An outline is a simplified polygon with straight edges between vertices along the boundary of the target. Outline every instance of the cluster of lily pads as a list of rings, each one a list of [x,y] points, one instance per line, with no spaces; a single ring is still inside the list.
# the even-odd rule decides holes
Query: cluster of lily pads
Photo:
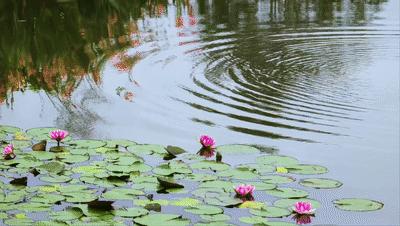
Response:
[[[289,187],[296,182],[295,175],[319,175],[328,172],[327,167],[299,163],[297,159],[287,156],[267,154],[255,146],[237,144],[214,147],[215,141],[203,138],[200,142],[203,146],[197,154],[188,153],[180,147],[149,144],[141,144],[128,140],[75,140],[55,128],[35,128],[24,131],[18,127],[0,125],[0,134],[1,148],[12,147],[13,157],[0,160],[0,223],[8,225],[133,225],[219,225],[253,224],[274,226],[310,223],[314,207],[317,215],[320,203],[316,200],[309,198],[309,193],[305,190]],[[383,203],[366,199],[338,199],[333,202],[338,209],[350,211],[369,211],[382,209]],[[319,177],[302,178],[298,183],[306,188],[331,189],[343,186],[340,181]],[[224,162],[226,157],[235,156],[255,156],[255,162],[235,165]],[[216,159],[212,159],[216,151]]]

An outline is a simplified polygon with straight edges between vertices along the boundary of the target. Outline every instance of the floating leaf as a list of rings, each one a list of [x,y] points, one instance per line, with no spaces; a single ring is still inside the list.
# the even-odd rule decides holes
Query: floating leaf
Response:
[[[32,148],[33,151],[44,151],[46,150],[47,142],[46,140],[44,140],[40,141],[40,142],[33,145]]]
[[[269,165],[278,166],[283,166],[294,165],[298,163],[298,160],[292,157],[279,155],[267,155],[257,158],[256,162],[259,164]]]
[[[160,145],[146,144],[141,145],[137,144],[139,145],[132,145],[127,147],[127,150],[130,152],[140,156],[150,155],[154,153],[162,154],[166,154],[167,153],[164,147]]]
[[[336,208],[338,208],[342,210],[351,211],[373,211],[378,210],[383,208],[384,204],[380,202],[372,200],[367,199],[349,198],[344,198],[346,199],[342,199],[334,200],[333,203],[334,203]]]
[[[295,203],[300,202],[310,202],[312,206],[312,207],[317,209],[320,207],[320,203],[318,201],[311,199],[303,198],[299,198],[301,199],[280,199],[274,202],[274,206],[280,207],[283,208],[289,208],[293,207]]]
[[[252,154],[256,154],[260,153],[259,149],[256,148],[252,146],[239,144],[235,144],[231,145],[226,145],[218,146],[216,149],[216,151],[220,152],[222,155],[226,154],[245,155]]]
[[[240,221],[245,223],[254,225],[255,224],[265,224],[269,221],[266,218],[255,216],[251,217],[240,217],[239,219]]]
[[[55,158],[55,154],[50,152],[44,152],[40,151],[39,153],[39,151],[34,153],[31,155],[40,160],[49,160]]]
[[[37,194],[37,195],[31,198],[30,201],[32,202],[43,203],[50,204],[58,202],[65,200],[65,197],[61,195],[55,194]]]
[[[68,142],[69,145],[75,147],[73,148],[88,149],[93,149],[105,146],[107,144],[103,141],[99,140],[73,140]]]
[[[200,205],[198,206],[194,206],[186,208],[185,209],[186,212],[189,212],[194,214],[203,215],[212,215],[219,214],[223,213],[223,210],[220,208],[215,206],[205,205]]]
[[[257,178],[259,175],[252,170],[249,169],[244,167],[240,167],[242,168],[238,168],[231,170],[223,171],[218,174],[218,176],[223,177],[232,177],[233,179],[244,180],[251,180]]]
[[[166,188],[184,188],[184,186],[180,184],[177,183],[174,179],[165,177],[157,177],[157,179],[161,187]]]
[[[78,193],[74,192],[72,192],[68,193],[66,192],[62,194],[66,197],[66,201],[68,202],[79,203],[87,203],[95,200],[98,198],[97,195],[91,193],[83,192]]]
[[[153,200],[153,201],[146,199],[148,200],[144,199],[139,199],[141,200],[134,200],[134,204],[140,206],[145,206],[149,204],[158,204],[162,206],[168,205],[169,203],[169,201],[167,200]]]
[[[291,188],[274,188],[276,189],[268,190],[266,192],[267,194],[278,197],[283,198],[303,198],[308,196],[308,193],[305,191],[297,189]]]
[[[228,181],[207,181],[205,182],[200,184],[199,187],[200,188],[220,188],[226,190],[224,191],[228,191],[232,190],[233,192],[233,188],[234,184],[232,182]]]
[[[235,198],[229,196],[225,196],[221,195],[223,196],[218,196],[210,198],[207,198],[204,200],[206,204],[218,206],[229,207],[236,206],[242,203],[243,202],[241,199]]]
[[[289,173],[297,174],[310,175],[319,174],[323,174],[328,172],[328,169],[325,167],[317,165],[299,164],[297,165],[291,165],[286,167],[289,171]]]
[[[65,167],[65,165],[63,163],[52,161],[39,166],[36,168],[40,173],[47,172],[55,174],[57,174],[63,171]]]
[[[256,182],[251,182],[252,185],[255,186],[256,190],[260,191],[271,190],[276,188],[278,186],[275,184],[270,183]]]
[[[122,139],[118,139],[114,140],[110,140],[106,141],[106,143],[105,147],[112,148],[116,147],[117,146],[127,147],[131,145],[136,145],[137,143],[133,141]]]
[[[122,217],[126,217],[133,218],[141,216],[148,214],[148,210],[141,208],[129,208],[127,209],[119,209],[114,211],[114,215]]]
[[[181,206],[187,207],[192,206],[196,206],[200,204],[200,201],[199,200],[187,197],[188,198],[184,198],[179,200],[172,201],[171,200],[170,205]]]
[[[50,176],[44,176],[40,177],[40,181],[41,180],[45,182],[56,183],[62,183],[67,182],[72,180],[73,179],[67,176],[62,175],[60,176],[56,175],[52,175]]]
[[[69,164],[74,163],[83,162],[89,160],[89,156],[87,155],[68,155],[64,157],[60,160],[66,163],[71,163]]]
[[[30,226],[34,223],[33,222],[31,219],[27,218],[23,219],[14,218],[12,219],[8,219],[4,220],[4,222],[6,225],[13,226]]]
[[[23,131],[20,128],[12,126],[4,125],[0,125],[0,132],[9,133],[7,134],[12,134]]]
[[[191,164],[191,168],[194,169],[209,170],[222,171],[230,169],[230,167],[228,164],[215,162],[216,161],[204,160],[202,161]]]
[[[69,221],[77,219],[83,216],[83,213],[81,209],[72,207],[74,208],[67,208],[66,210],[57,212],[53,212],[49,214],[51,219],[58,221]]]
[[[311,187],[319,189],[324,189],[337,188],[343,185],[342,184],[340,181],[339,181],[331,179],[321,178],[311,178],[307,179],[304,179],[299,182],[299,184],[300,184],[307,187]]]
[[[178,155],[186,152],[185,150],[179,147],[175,146],[167,146],[166,151],[171,155],[176,156]]]
[[[142,191],[133,189],[121,188],[115,188],[115,189],[108,191],[101,195],[106,199],[117,200],[127,200],[136,199],[138,195],[142,195],[144,194]]]
[[[145,209],[150,211],[161,212],[161,205],[157,203],[149,203],[144,206]]]
[[[32,202],[28,203],[23,203],[17,204],[16,209],[23,211],[30,212],[38,212],[49,211],[51,207],[51,205],[47,203],[41,203]]]
[[[216,214],[214,215],[200,215],[200,218],[204,220],[213,222],[214,223],[218,223],[220,221],[227,221],[231,219],[231,217],[227,215],[223,214]]]
[[[154,226],[161,225],[166,225],[170,226],[175,225],[179,226],[182,225],[188,225],[189,221],[185,219],[182,219],[180,215],[171,214],[167,214],[155,213],[156,214],[151,214],[144,216],[135,218],[134,221],[136,223],[142,225]]]
[[[266,183],[277,184],[282,184],[294,182],[296,180],[292,177],[286,176],[273,175],[269,175],[267,176],[263,176],[259,178],[262,180]]]
[[[261,209],[266,207],[265,203],[253,201],[246,201],[244,202],[237,207],[242,208],[257,209]]]
[[[272,206],[270,207],[268,207],[260,209],[254,209],[250,210],[250,213],[257,216],[272,218],[276,218],[289,216],[292,212],[287,208],[274,207]]]

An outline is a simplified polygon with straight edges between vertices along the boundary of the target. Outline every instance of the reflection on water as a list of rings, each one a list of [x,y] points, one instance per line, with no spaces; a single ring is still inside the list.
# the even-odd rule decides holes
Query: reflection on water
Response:
[[[212,1],[208,0],[144,1],[79,0],[67,1],[18,1],[0,1],[0,124],[11,124],[26,128],[53,125],[69,130],[81,137],[103,137],[126,138],[152,143],[156,141],[194,148],[193,141],[202,132],[215,135],[219,143],[241,142],[276,146],[282,149],[300,148],[309,152],[292,152],[310,156],[324,163],[333,162],[329,168],[338,169],[343,159],[349,159],[360,168],[376,160],[371,156],[378,156],[383,159],[377,166],[398,168],[398,163],[387,162],[397,153],[399,132],[397,116],[399,112],[398,85],[399,31],[398,2],[375,0],[360,1],[340,0],[254,0]],[[321,144],[332,144],[334,154],[323,152]],[[340,177],[360,175],[338,170]],[[361,175],[371,175],[376,171],[363,169]],[[365,152],[379,148],[387,152]],[[394,204],[390,210],[397,211],[398,205]],[[329,215],[324,220],[333,220]]]

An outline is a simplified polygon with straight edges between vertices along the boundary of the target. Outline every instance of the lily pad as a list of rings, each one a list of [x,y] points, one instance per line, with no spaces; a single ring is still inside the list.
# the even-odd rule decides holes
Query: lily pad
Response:
[[[213,215],[200,215],[200,218],[204,220],[216,223],[220,221],[228,221],[232,218],[228,215],[222,214],[217,214]]]
[[[55,212],[50,213],[50,218],[57,221],[69,221],[77,219],[83,216],[83,213],[81,209],[77,208],[69,208],[63,211]]]
[[[170,205],[181,206],[188,207],[192,206],[196,206],[200,204],[201,202],[199,200],[187,197],[188,198],[184,198],[179,200],[171,201]]]
[[[49,211],[51,207],[52,206],[48,203],[41,203],[32,202],[28,203],[23,203],[17,204],[16,209],[23,211],[30,212],[38,212]]]
[[[122,217],[126,217],[133,218],[141,216],[148,214],[148,210],[141,208],[128,208],[126,209],[119,209],[114,211],[114,215]]]
[[[204,200],[206,204],[217,206],[228,207],[235,206],[241,204],[243,201],[241,199],[235,198],[228,196],[215,196],[217,197],[207,198]]]
[[[167,146],[166,151],[171,155],[176,156],[178,155],[186,152],[185,150],[179,147],[175,146]]]
[[[361,212],[366,211],[375,211],[383,208],[384,204],[380,202],[372,200],[367,199],[351,198],[344,198],[346,199],[342,199],[334,200],[333,203],[334,203],[336,208],[338,208],[342,210],[351,211],[357,211]]]
[[[215,206],[205,205],[198,205],[200,206],[195,206],[187,208],[185,208],[185,211],[191,213],[199,215],[210,215],[221,214],[223,213],[223,209],[220,208]]]
[[[188,225],[189,221],[185,219],[182,219],[180,215],[173,214],[169,214],[153,213],[155,214],[151,214],[144,216],[135,218],[134,221],[136,223],[142,225],[154,226],[161,225],[166,225],[170,226],[175,225],[179,226],[182,225]]]
[[[286,166],[287,170],[288,168],[289,173],[306,175],[323,174],[328,172],[328,170],[326,167],[317,165],[299,164],[298,165],[294,165]]]
[[[295,178],[287,176],[273,175],[267,175],[269,176],[264,176],[260,177],[261,180],[266,183],[277,184],[283,184],[290,183],[295,181]]]
[[[72,180],[73,179],[67,176],[62,175],[60,176],[56,175],[52,175],[50,176],[44,176],[40,177],[40,181],[41,180],[45,182],[56,183],[64,183]]]
[[[68,155],[63,158],[60,160],[66,163],[70,163],[68,164],[82,162],[89,160],[89,156],[87,155]]]
[[[136,199],[138,195],[142,195],[144,194],[142,191],[133,189],[121,188],[116,188],[114,189],[106,192],[102,195],[105,199],[118,200],[127,200]]]
[[[136,142],[124,139],[117,139],[115,140],[110,140],[106,141],[106,143],[105,147],[113,148],[117,146],[118,144],[118,146],[127,147],[131,145],[135,145],[137,144]]]
[[[0,132],[2,132],[10,134],[14,134],[14,133],[22,131],[20,128],[14,126],[4,125],[0,125]]]
[[[131,145],[127,147],[127,150],[130,152],[140,156],[150,155],[154,153],[162,154],[166,154],[167,153],[164,147],[160,145],[146,144],[139,145],[139,144],[137,145]]]
[[[259,164],[268,165],[279,166],[283,166],[294,165],[298,163],[298,160],[292,157],[279,155],[267,155],[257,158],[256,162]]]
[[[169,189],[167,188],[184,188],[184,186],[180,184],[177,183],[174,179],[165,177],[157,177],[157,179],[161,187]]]
[[[74,141],[70,141],[67,143],[75,148],[85,149],[93,149],[105,146],[107,144],[103,141],[99,140],[72,140]]]
[[[220,188],[226,190],[224,191],[228,191],[232,190],[233,192],[233,188],[234,184],[232,182],[228,181],[223,181],[219,180],[217,181],[207,181],[199,185],[199,188]]]
[[[252,154],[256,154],[260,153],[259,149],[256,148],[252,146],[240,144],[235,144],[231,145],[226,145],[218,146],[216,149],[216,151],[220,152],[222,155],[226,154],[241,155],[246,154],[244,155]]]
[[[308,193],[305,191],[299,189],[289,188],[279,188],[280,187],[271,190],[267,190],[266,193],[270,195],[282,198],[303,198],[308,196]]]
[[[208,160],[205,160],[191,164],[191,167],[192,169],[207,170],[222,171],[230,169],[230,167],[229,165],[224,163],[220,163],[213,161]]]
[[[311,187],[319,189],[324,189],[337,188],[342,186],[342,183],[339,181],[331,179],[321,178],[310,178],[308,179],[304,179],[299,182],[299,184],[300,184],[307,187]]]
[[[312,208],[316,208],[317,210],[320,206],[320,203],[316,200],[304,198],[300,198],[298,199],[280,199],[274,202],[274,206],[280,207],[283,208],[289,208],[293,207],[295,203],[300,202],[310,202],[312,206]]]
[[[39,166],[36,168],[40,173],[47,172],[55,174],[57,174],[63,171],[65,167],[66,166],[62,163],[54,161],[52,161]]]
[[[223,177],[230,177],[234,179],[243,180],[251,180],[257,178],[259,175],[253,170],[247,169],[249,168],[241,167],[243,168],[238,168],[231,170],[223,171],[218,174],[218,176]]]
[[[31,202],[45,203],[50,204],[65,200],[65,197],[61,195],[55,194],[38,194],[30,199]]]
[[[261,209],[266,207],[265,203],[261,202],[251,201],[246,201],[244,202],[237,207],[242,208],[257,209]]]
[[[261,209],[251,209],[250,212],[252,214],[258,216],[272,218],[277,218],[289,216],[292,212],[287,209],[289,208],[284,208],[276,207],[270,206],[272,207],[268,207]]]
[[[239,220],[244,223],[255,225],[256,224],[265,224],[269,221],[267,219],[262,217],[257,216],[253,216],[251,217],[240,217]]]

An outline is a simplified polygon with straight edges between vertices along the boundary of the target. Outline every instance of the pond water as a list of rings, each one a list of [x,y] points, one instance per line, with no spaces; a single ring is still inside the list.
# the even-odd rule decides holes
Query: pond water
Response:
[[[324,192],[323,196],[315,195],[326,205],[312,223],[318,224],[399,225],[399,72],[400,44],[399,7],[398,0],[352,1],[281,1],[277,0],[191,1],[169,1],[78,1],[44,1],[35,4],[23,1],[4,1],[0,3],[2,14],[0,21],[0,124],[14,125],[25,129],[42,126],[55,126],[65,129],[82,138],[126,138],[138,142],[180,146],[193,153],[198,150],[198,137],[202,134],[213,135],[218,145],[234,143],[263,145],[276,148],[280,154],[294,156],[303,162],[324,165],[331,171],[325,176],[340,180],[344,185],[338,190]],[[349,213],[334,209],[330,201],[341,197],[357,197],[378,200],[386,205],[381,211],[362,213]]]

